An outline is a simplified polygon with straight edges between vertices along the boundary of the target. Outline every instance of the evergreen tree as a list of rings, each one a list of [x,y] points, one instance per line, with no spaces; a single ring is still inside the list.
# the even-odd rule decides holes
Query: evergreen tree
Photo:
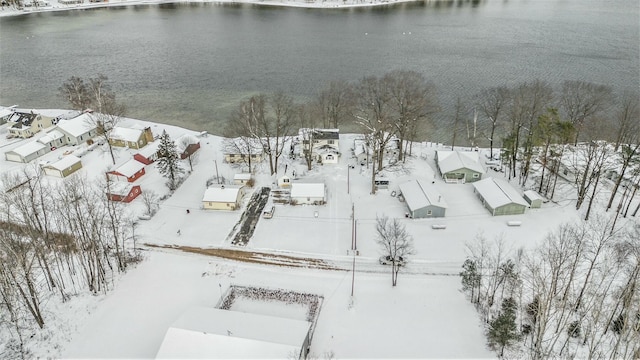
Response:
[[[500,357],[502,357],[504,352],[504,348],[519,339],[519,335],[517,331],[516,318],[516,314],[517,306],[515,300],[512,298],[508,298],[503,300],[501,313],[494,319],[490,322],[488,333],[488,338],[490,345],[500,348]]]
[[[176,190],[180,176],[185,171],[180,167],[178,152],[174,141],[170,137],[166,131],[164,131],[160,138],[160,142],[158,148],[158,156],[157,165],[160,173],[168,179],[168,185],[171,190]]]
[[[470,290],[471,302],[474,303],[479,303],[479,290],[481,282],[481,276],[478,272],[476,262],[470,259],[466,259],[462,266],[464,270],[460,273],[463,290],[466,291]]]

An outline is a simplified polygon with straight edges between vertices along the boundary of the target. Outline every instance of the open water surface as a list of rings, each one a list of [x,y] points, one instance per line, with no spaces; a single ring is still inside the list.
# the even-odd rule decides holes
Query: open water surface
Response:
[[[271,93],[280,89],[302,101],[309,99],[332,78],[355,81],[365,76],[382,74],[393,69],[407,69],[422,72],[437,85],[443,109],[440,122],[446,122],[448,112],[457,97],[467,100],[485,88],[501,85],[513,86],[522,82],[542,79],[556,86],[565,80],[581,80],[610,85],[617,91],[640,89],[640,3],[636,0],[462,0],[401,4],[365,9],[310,9],[205,3],[149,5],[40,13],[0,18],[0,104],[39,108],[65,108],[69,105],[57,96],[57,88],[71,76],[90,77],[101,73],[108,76],[121,101],[127,103],[130,117],[178,125],[220,134],[220,126],[240,100],[258,92]]]

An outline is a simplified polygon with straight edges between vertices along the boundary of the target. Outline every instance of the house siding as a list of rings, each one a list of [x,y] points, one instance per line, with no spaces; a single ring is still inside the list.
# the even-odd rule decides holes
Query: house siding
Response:
[[[457,170],[448,172],[443,174],[443,177],[450,179],[460,179],[464,178],[465,183],[478,181],[482,179],[482,174],[478,172],[469,169],[463,168]]]
[[[411,213],[412,217],[415,218],[425,218],[444,217],[445,215],[446,210],[447,209],[436,206],[431,205],[433,206],[428,206],[418,209],[417,209]],[[429,214],[429,211],[431,211],[431,214]]]
[[[524,214],[526,207],[522,205],[518,204],[508,204],[503,206],[495,208],[492,212],[494,216],[509,215],[513,215]],[[490,207],[486,207],[491,211]]]

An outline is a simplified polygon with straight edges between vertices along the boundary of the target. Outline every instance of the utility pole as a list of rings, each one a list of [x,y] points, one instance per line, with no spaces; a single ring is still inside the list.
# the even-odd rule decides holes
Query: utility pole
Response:
[[[220,179],[218,171],[217,160],[214,160],[216,172],[216,175],[217,179],[219,185],[220,183]]]
[[[351,215],[352,225],[352,242],[351,247],[352,251],[355,251],[356,248],[355,243],[355,222],[354,209],[354,205],[352,202],[352,211]]]
[[[352,299],[354,295],[354,291],[355,273],[355,251],[353,254],[352,277],[351,292],[351,294]]]

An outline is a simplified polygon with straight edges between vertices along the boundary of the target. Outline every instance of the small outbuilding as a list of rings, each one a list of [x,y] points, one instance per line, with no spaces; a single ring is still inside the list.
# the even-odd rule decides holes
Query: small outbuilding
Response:
[[[128,203],[132,201],[142,193],[141,187],[127,182],[109,182],[106,193],[109,200],[119,202]]]
[[[310,338],[311,323],[306,321],[238,311],[226,310],[208,307],[197,307],[189,310],[176,320],[167,331],[156,355],[156,359],[305,359],[310,345]]]
[[[283,177],[278,178],[278,187],[281,188],[290,188],[292,183],[290,177],[286,175],[281,176]]]
[[[529,205],[519,193],[506,180],[490,177],[473,184],[475,191],[485,207],[490,211],[493,216],[500,215],[510,215],[523,214]]]
[[[82,168],[82,164],[80,158],[73,155],[68,155],[53,163],[47,164],[41,167],[46,175],[48,175],[63,178],[68,176]]]
[[[137,160],[132,158],[118,167],[111,171],[107,172],[107,175],[110,180],[118,181],[135,182],[139,178],[145,174],[145,165]]]
[[[542,206],[543,198],[536,192],[532,190],[528,190],[524,192],[523,196],[526,202],[529,203],[530,208],[539,208]]]
[[[156,139],[156,141],[151,142],[137,152],[133,156],[134,159],[146,165],[148,165],[154,162],[158,159],[158,152],[160,141]]]
[[[485,172],[479,161],[478,154],[477,152],[467,152],[451,151],[437,150],[435,156],[436,164],[440,173],[445,182],[452,183],[458,183],[475,182],[481,180],[482,176]]]
[[[434,187],[434,185],[421,180],[413,180],[400,184],[399,187],[400,191],[408,208],[410,217],[415,218],[421,218],[444,217],[447,207],[447,205],[442,196]]]
[[[177,148],[178,153],[181,159],[185,159],[194,154],[198,150],[200,149],[200,142],[198,138],[193,135],[183,134],[182,136],[178,137],[175,141]]]
[[[202,205],[204,209],[211,210],[235,210],[239,208],[241,204],[241,201],[244,195],[244,187],[235,185],[223,185],[221,186],[211,187],[205,190],[202,200]]]
[[[305,204],[320,205],[325,204],[326,200],[325,183],[293,183],[291,186],[291,190],[290,194],[291,204],[296,205]]]
[[[251,182],[252,178],[253,178],[251,173],[239,173],[234,175],[234,177],[233,181],[234,185],[247,185]]]

